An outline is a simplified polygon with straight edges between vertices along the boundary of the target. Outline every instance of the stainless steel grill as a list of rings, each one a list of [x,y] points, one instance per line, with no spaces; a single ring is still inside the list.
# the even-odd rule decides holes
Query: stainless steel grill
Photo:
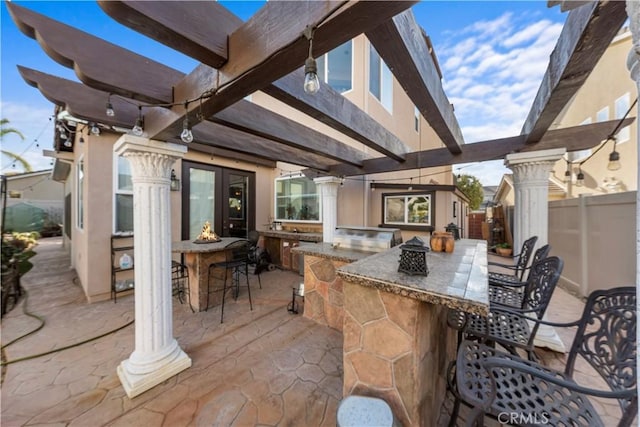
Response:
[[[333,244],[340,248],[361,250],[375,252],[380,252],[402,243],[402,236],[399,229],[387,228],[357,227],[337,227],[334,234]]]

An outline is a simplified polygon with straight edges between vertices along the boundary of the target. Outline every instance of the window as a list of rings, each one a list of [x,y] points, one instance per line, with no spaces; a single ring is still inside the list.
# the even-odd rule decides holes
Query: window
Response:
[[[9,198],[22,198],[22,193],[21,191],[11,190],[9,192]]]
[[[84,186],[84,161],[82,157],[78,162],[76,172],[77,194],[77,204],[76,208],[77,218],[77,228],[83,229],[84,223],[84,211],[83,207],[84,199],[84,194],[83,190]]]
[[[348,41],[317,59],[318,77],[337,91],[343,93],[352,89],[352,41]]]
[[[120,156],[115,156],[114,193],[114,232],[133,232],[133,188],[131,176],[131,171],[129,161]]]
[[[609,107],[604,107],[604,108],[598,111],[596,115],[596,122],[601,122],[608,121],[609,119]]]
[[[577,162],[585,159],[589,157],[592,153],[592,149],[587,149],[571,152],[564,153],[566,158],[569,162]],[[584,125],[591,124],[592,122],[591,118],[589,117],[579,124]]]
[[[417,107],[414,106],[414,127],[416,132],[419,132],[420,130],[420,112]]]
[[[293,176],[276,179],[275,219],[279,221],[310,221],[319,222],[321,217],[321,205],[319,192],[317,187],[313,180],[302,176]]]
[[[373,45],[370,45],[369,84],[369,90],[372,95],[381,102],[382,105],[390,112],[392,112],[392,102],[393,98],[392,85],[392,74],[388,67],[380,57]]]
[[[628,110],[630,106],[630,102],[629,93],[627,93],[615,101],[615,119],[622,119]],[[630,138],[630,128],[631,127],[627,126],[621,129],[620,129],[617,135],[617,143],[627,142]]]
[[[393,225],[403,225],[423,227],[427,227],[431,226],[433,221],[432,217],[433,213],[432,198],[432,194],[399,194],[387,195],[383,195],[384,224]]]

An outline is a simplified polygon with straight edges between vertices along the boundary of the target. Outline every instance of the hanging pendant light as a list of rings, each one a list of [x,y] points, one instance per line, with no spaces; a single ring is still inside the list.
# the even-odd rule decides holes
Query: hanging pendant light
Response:
[[[132,129],[132,133],[137,136],[142,136],[144,132],[143,124],[142,107],[143,106],[139,106],[139,112],[138,117],[134,126]]]
[[[305,92],[311,95],[317,93],[320,87],[320,84],[317,73],[317,64],[315,60],[312,55],[313,33],[313,28],[307,27],[304,32],[305,37],[309,40],[309,52],[308,57],[305,61],[305,66],[304,70],[305,76],[304,83],[303,87]]]

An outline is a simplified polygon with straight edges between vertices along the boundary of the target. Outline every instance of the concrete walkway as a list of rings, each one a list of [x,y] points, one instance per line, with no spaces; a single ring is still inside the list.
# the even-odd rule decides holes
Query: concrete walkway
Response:
[[[53,354],[4,366],[1,423],[4,427],[28,425],[67,426],[173,426],[334,425],[338,402],[342,397],[342,336],[337,332],[286,311],[292,288],[301,281],[300,275],[275,270],[262,275],[263,290],[259,290],[256,278],[251,277],[254,310],[250,312],[246,291],[235,301],[230,297],[225,305],[225,323],[220,325],[220,307],[193,314],[187,305],[182,305],[174,298],[174,335],[185,352],[192,358],[193,366],[153,389],[133,399],[127,398],[116,374],[116,366],[132,353],[134,341],[134,327],[130,326],[99,339]],[[75,275],[58,238],[41,240],[37,247],[33,270],[23,277],[22,284],[28,293],[27,310],[45,319],[46,324],[40,331],[7,347],[2,356],[9,361],[77,343],[125,325],[133,319],[133,296],[119,297],[117,303],[106,301],[89,305],[85,301],[82,289],[74,283]],[[2,345],[37,327],[38,321],[23,314],[23,302],[2,319]]]
[[[3,366],[1,426],[5,427],[24,426],[205,426],[335,426],[337,405],[342,398],[342,335],[338,332],[286,311],[292,289],[303,279],[295,273],[276,271],[261,274],[263,289],[259,289],[256,278],[251,277],[254,310],[250,311],[245,288],[236,302],[231,297],[225,305],[225,323],[220,325],[220,307],[212,308],[208,312],[194,313],[174,297],[174,335],[183,349],[192,358],[193,366],[151,390],[133,399],[127,397],[116,375],[116,366],[133,352],[134,332],[132,324],[98,339],[55,353]],[[21,281],[28,293],[27,310],[45,319],[45,326],[37,332],[5,348],[2,353],[3,361],[11,361],[82,342],[128,324],[133,318],[133,296],[119,296],[117,304],[110,301],[87,304],[59,238],[41,239],[32,260],[34,267]],[[23,301],[2,320],[2,345],[38,327],[39,322],[23,313]],[[558,288],[548,312],[551,321],[567,321],[576,319],[582,311],[582,302]],[[596,407],[604,417],[606,425],[615,425],[619,411],[615,403],[596,402]],[[565,355],[540,349],[538,354],[546,364],[562,370]],[[578,364],[576,377],[581,384],[597,384],[585,364]],[[438,425],[447,425],[452,403],[451,395],[438,416]],[[559,331],[560,336],[568,349],[575,329]],[[468,411],[463,406],[460,421],[461,426]]]

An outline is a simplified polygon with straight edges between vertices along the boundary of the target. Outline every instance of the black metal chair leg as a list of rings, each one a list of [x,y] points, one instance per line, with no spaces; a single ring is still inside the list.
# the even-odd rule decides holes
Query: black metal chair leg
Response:
[[[227,273],[228,269],[225,269],[225,275],[224,279],[222,296],[221,315],[221,324],[223,323],[224,311],[225,296],[226,294]]]
[[[252,312],[252,302],[250,288],[248,270],[248,264],[245,264],[245,273],[247,285],[248,292],[250,305],[250,309]]]

